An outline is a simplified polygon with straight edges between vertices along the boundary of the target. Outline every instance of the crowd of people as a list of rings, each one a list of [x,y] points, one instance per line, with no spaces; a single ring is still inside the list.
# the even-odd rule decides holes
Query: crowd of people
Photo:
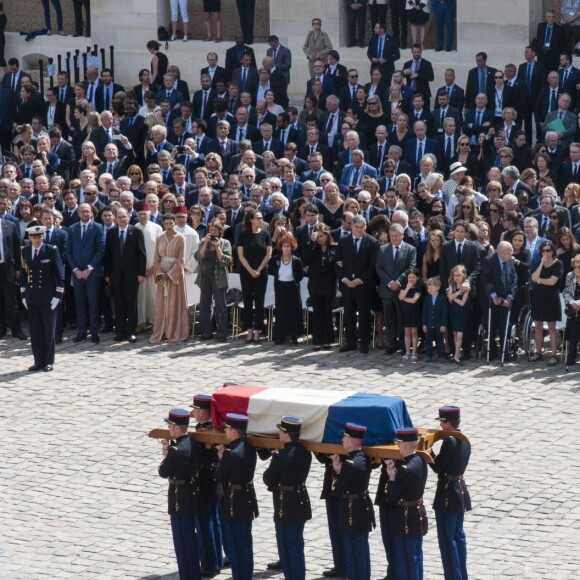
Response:
[[[65,71],[43,97],[14,57],[1,83],[15,121],[0,179],[0,207],[3,237],[2,313],[0,331],[22,338],[15,287],[25,285],[26,271],[20,275],[20,246],[29,244],[27,229],[43,225],[45,241],[58,247],[65,274],[64,295],[55,309],[55,343],[61,342],[66,325],[77,329],[74,341],[100,343],[100,333],[114,331],[117,341],[136,342],[139,332],[151,331],[150,341],[181,342],[189,337],[190,307],[200,305],[201,340],[228,341],[228,290],[236,273],[240,276],[246,344],[260,344],[265,330],[264,301],[270,275],[274,278],[275,303],[274,343],[297,342],[305,331],[312,332],[314,350],[329,349],[335,342],[335,311],[344,309],[345,341],[340,350],[367,353],[372,343],[413,363],[424,350],[427,359],[452,360],[461,366],[471,355],[480,323],[490,330],[490,357],[504,356],[504,327],[530,305],[535,327],[535,350],[528,355],[532,363],[543,358],[543,323],[547,323],[551,349],[547,364],[557,365],[560,348],[555,324],[568,314],[569,364],[575,361],[580,303],[577,276],[580,247],[580,149],[576,111],[580,77],[551,10],[519,66],[490,67],[485,52],[478,52],[465,89],[457,85],[453,68],[444,70],[442,86],[432,90],[434,71],[419,44],[412,45],[412,59],[399,65],[399,41],[378,21],[368,45],[370,83],[360,84],[358,70],[344,66],[316,17],[303,47],[312,71],[301,110],[289,104],[288,90],[293,57],[274,34],[258,69],[254,52],[240,33],[221,67],[216,53],[209,52],[194,92],[154,39],[147,43],[152,65],[138,72],[139,84],[128,90],[115,82],[110,69],[87,68],[85,81],[71,87]],[[313,326],[304,329],[302,306],[306,287]]]

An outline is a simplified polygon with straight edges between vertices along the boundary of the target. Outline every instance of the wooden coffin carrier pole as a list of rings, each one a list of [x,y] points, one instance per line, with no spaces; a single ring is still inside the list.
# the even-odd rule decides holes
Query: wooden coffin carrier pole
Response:
[[[419,440],[416,453],[427,463],[433,463],[432,448],[436,442],[451,436],[463,441],[468,441],[467,437],[461,432],[419,428]],[[384,459],[402,459],[397,444],[385,444],[373,446],[363,446],[364,453],[372,459],[374,463],[379,463]],[[228,445],[224,430],[214,429],[195,431],[189,431],[190,437],[208,447],[217,444]],[[339,444],[315,442],[300,440],[301,444],[309,451],[313,453],[346,455],[345,449]],[[273,437],[254,434],[248,434],[246,440],[256,448],[265,448],[269,449],[282,448],[282,444],[277,437]],[[152,429],[147,436],[156,439],[170,439],[168,429]]]

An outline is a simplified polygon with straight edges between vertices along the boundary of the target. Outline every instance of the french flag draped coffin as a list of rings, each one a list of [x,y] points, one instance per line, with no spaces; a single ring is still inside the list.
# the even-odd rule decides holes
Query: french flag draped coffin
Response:
[[[248,433],[278,437],[278,430],[276,426],[284,414],[302,418],[301,439],[314,442],[341,443],[345,422],[351,422],[364,425],[368,428],[364,441],[365,446],[385,444],[395,442],[397,428],[413,426],[404,401],[400,398],[352,391],[327,391],[308,389],[273,388],[236,385],[225,387],[212,395],[212,422],[222,430],[226,413],[237,413],[246,414],[249,418]]]

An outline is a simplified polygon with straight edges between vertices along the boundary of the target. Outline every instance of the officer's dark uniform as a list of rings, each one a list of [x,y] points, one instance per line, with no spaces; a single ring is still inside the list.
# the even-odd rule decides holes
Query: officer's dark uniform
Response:
[[[374,510],[368,491],[368,487],[372,468],[370,459],[360,449],[349,453],[343,461],[342,466],[337,478],[333,494],[339,498],[339,531],[345,556],[347,577],[351,580],[370,580],[370,557],[368,535],[375,525]],[[345,429],[345,434],[362,440],[366,431],[366,427],[347,422]]]
[[[312,456],[302,445],[293,441],[284,444],[283,449],[273,453],[270,465],[263,474],[263,480],[269,491],[273,492],[274,518],[278,550],[281,566],[286,580],[303,580],[306,576],[304,549],[304,523],[312,518],[311,507],[307,489],[305,483],[311,466]],[[277,427],[285,432],[298,435],[300,433],[302,421],[295,417],[283,417]]]
[[[199,465],[199,456],[198,449],[187,433],[171,442],[167,455],[159,467],[159,475],[169,480],[168,499],[168,512],[170,516],[175,551],[178,564],[179,575],[181,580],[196,580],[201,579],[198,545],[195,524],[198,501],[195,482],[195,475]],[[166,422],[178,425],[189,425],[189,412],[181,409],[172,409]]]
[[[216,473],[216,480],[223,485],[223,494],[221,518],[224,543],[227,547],[232,569],[232,574],[235,580],[251,580],[254,566],[253,555],[252,522],[259,514],[256,496],[253,484],[253,480],[257,459],[256,449],[240,437],[230,443],[230,448],[225,450]],[[226,415],[225,426],[246,431],[248,422],[248,417],[239,414],[231,413]]]
[[[450,580],[467,580],[467,552],[465,535],[463,527],[464,513],[471,510],[471,500],[464,478],[464,474],[469,461],[471,450],[471,444],[449,436],[443,442],[439,454],[434,459],[434,464],[430,464],[434,472],[438,474],[438,479],[434,503],[439,543],[445,579]],[[447,406],[439,409],[439,415],[438,420],[460,420],[460,408]]]
[[[388,480],[386,487],[386,500],[396,502],[395,557],[395,576],[397,580],[423,580],[423,562],[422,539],[428,530],[428,523],[427,516],[423,501],[423,496],[427,478],[427,466],[415,452],[403,459],[397,471],[394,481]],[[418,441],[418,429],[410,428],[404,428],[396,431],[400,441]]]
[[[200,463],[197,478],[198,494],[200,499],[196,522],[202,571],[209,573],[214,572],[218,573],[223,566],[222,545],[222,532],[219,514],[219,505],[215,475],[219,464],[217,450],[213,447],[208,448],[202,443],[196,443],[199,449],[200,457]],[[196,395],[193,399],[193,408],[211,410],[211,396],[205,395]],[[214,425],[210,420],[202,423],[197,423],[195,427],[196,431],[213,429]]]
[[[33,259],[34,249],[32,245],[23,247],[21,256],[22,264],[20,279],[22,296],[26,301],[28,312],[31,345],[35,364],[28,371],[42,370],[51,371],[55,358],[55,342],[56,310],[52,308],[51,303],[53,299],[62,300],[64,289],[64,268],[57,247],[43,243],[39,248],[35,259]],[[45,229],[42,225],[26,229],[29,235],[42,235]]]
[[[339,529],[339,511],[340,501],[338,497],[332,494],[336,484],[337,475],[333,467],[332,462],[327,455],[319,454],[314,454],[317,460],[325,465],[325,470],[323,480],[322,492],[320,498],[325,500],[329,535],[333,558],[333,568],[324,571],[322,576],[329,577],[346,577],[346,564]]]
[[[379,506],[379,517],[382,539],[385,550],[387,561],[387,572],[385,580],[395,580],[395,540],[396,518],[396,501],[387,501],[386,496],[386,488],[388,477],[385,464],[381,463],[381,472],[377,488],[375,500],[375,505]],[[401,461],[395,461],[397,468],[401,465]]]

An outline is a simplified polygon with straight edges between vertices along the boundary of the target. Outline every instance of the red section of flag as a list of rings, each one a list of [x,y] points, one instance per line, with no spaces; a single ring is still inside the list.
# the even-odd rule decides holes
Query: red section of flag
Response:
[[[267,389],[269,387],[261,387],[236,385],[231,387],[226,387],[212,394],[212,421],[214,425],[220,429],[223,429],[225,417],[227,413],[238,413],[246,415],[248,410],[249,402],[250,397]]]

